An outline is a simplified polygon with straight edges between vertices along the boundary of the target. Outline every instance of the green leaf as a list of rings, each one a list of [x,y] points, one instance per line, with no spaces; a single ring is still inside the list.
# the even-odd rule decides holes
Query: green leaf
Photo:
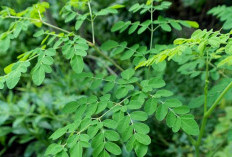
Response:
[[[79,105],[77,102],[78,101],[73,101],[71,102],[70,102],[64,106],[64,108],[62,110],[63,113],[68,114],[75,112]]]
[[[137,132],[143,134],[148,134],[150,130],[149,126],[143,123],[137,122],[136,121],[133,125],[133,126],[136,131]]]
[[[132,12],[133,10],[133,12],[140,9],[142,6],[138,3],[136,3],[130,7],[129,12]]]
[[[63,146],[53,143],[54,144],[49,145],[47,149],[46,148],[45,156],[52,155],[56,155],[57,154],[63,150]]]
[[[104,9],[103,9],[96,13],[97,16],[102,16],[110,14],[115,14],[119,12],[115,9],[113,8],[106,8]]]
[[[124,8],[125,6],[120,4],[116,4],[112,6],[109,7],[115,9]]]
[[[99,156],[100,157],[110,157],[109,153],[108,152],[104,150],[105,151],[102,151]]]
[[[97,114],[105,110],[107,106],[107,102],[106,101],[102,101],[98,103],[98,105],[97,109],[95,113]]]
[[[169,107],[175,107],[173,108],[178,107],[182,106],[182,104],[178,99],[173,98],[171,99],[166,100],[165,105],[167,105]]]
[[[144,103],[137,100],[131,100],[127,106],[128,109],[140,109],[142,107],[142,103]]]
[[[116,144],[111,142],[107,142],[105,145],[106,150],[115,155],[120,155],[122,153],[120,147]]]
[[[5,55],[5,51],[6,53],[10,46],[10,37],[9,36],[5,38],[6,39],[0,40],[0,42],[1,52],[0,53],[4,52]]]
[[[115,84],[114,82],[109,82],[105,84],[103,88],[103,92],[106,93],[110,92],[113,88],[114,88]]]
[[[176,121],[176,117],[174,113],[170,111],[167,116],[166,119],[166,123],[168,127],[173,127]]]
[[[195,136],[199,135],[199,127],[197,123],[193,118],[193,116],[185,115],[181,117],[181,127],[187,134],[192,135],[197,135]]]
[[[166,90],[162,89],[164,90],[158,90],[153,97],[157,98],[164,97],[169,97],[173,95],[173,92],[169,91],[170,90]]]
[[[114,24],[111,30],[113,32],[120,30],[124,25],[126,23],[122,21],[118,21],[118,22]]]
[[[181,26],[178,22],[172,21],[170,23],[172,27],[178,30],[182,30],[182,27]]]
[[[133,69],[128,69],[124,71],[121,73],[122,78],[128,80],[135,74],[135,70]]]
[[[88,16],[83,15],[79,15],[75,24],[75,30],[79,30],[83,23],[87,17]]]
[[[55,56],[56,54],[56,50],[52,48],[50,48],[46,50],[45,53],[47,56]]]
[[[69,157],[69,156],[67,152],[63,150],[63,151],[57,154],[56,157]]]
[[[137,29],[140,23],[141,22],[136,21],[138,22],[133,23],[131,27],[130,26],[128,34],[130,34],[134,33],[136,29]]]
[[[152,78],[149,82],[149,86],[153,88],[160,88],[165,86],[166,85],[164,81],[165,80],[163,80],[159,78]]]
[[[48,56],[46,56],[41,59],[42,63],[48,65],[52,65],[54,61],[52,57]]]
[[[104,144],[103,141],[99,141],[99,142],[97,146],[97,147],[94,148],[94,150],[92,154],[94,154],[95,157],[96,155],[96,157],[102,152],[104,148]]]
[[[146,145],[142,145],[144,144],[137,143],[135,147],[135,150],[137,157],[143,157],[147,154],[148,148],[148,146]]]
[[[103,125],[108,128],[115,129],[117,126],[117,122],[115,120],[107,119],[103,121]]]
[[[130,49],[126,51],[125,51],[121,57],[119,58],[122,60],[126,60],[131,58],[135,52],[134,50]]]
[[[118,46],[118,42],[111,40],[109,40],[107,41],[101,45],[101,49],[105,51],[108,51]]]
[[[32,36],[37,37],[42,36],[45,32],[44,33],[44,29],[43,31],[42,29],[38,31]]]
[[[77,14],[74,12],[70,13],[65,19],[65,23],[67,23],[71,21],[75,18]]]
[[[70,157],[78,157],[76,156],[81,157],[82,157],[83,153],[83,149],[81,143],[79,142],[77,143],[75,143],[77,144],[73,146],[70,150]]]
[[[173,133],[174,132],[178,132],[180,130],[181,124],[181,118],[179,117],[177,117],[175,122],[172,128]]]
[[[119,134],[115,131],[111,130],[106,130],[104,133],[105,137],[110,141],[118,141],[120,138]]]
[[[134,146],[134,142],[135,144],[136,140],[134,136],[132,136],[128,141],[126,145],[126,150],[130,152],[130,150],[131,152]]]
[[[173,109],[173,111],[177,114],[185,114],[190,112],[190,110],[188,106],[180,106]]]
[[[81,73],[83,70],[84,66],[84,62],[82,57],[80,56],[75,55],[71,60],[70,63],[73,70],[77,73]]]
[[[55,140],[59,138],[65,134],[67,130],[67,129],[65,126],[64,128],[60,128],[53,133],[50,137],[52,140]]]
[[[144,107],[144,111],[149,115],[151,115],[156,111],[157,107],[157,99],[153,98],[152,98],[148,100],[147,100]]]
[[[19,73],[21,72],[16,71],[16,72],[8,74],[8,76],[6,80],[7,87],[10,89],[12,89],[16,86],[20,79],[21,74]]]
[[[151,140],[149,136],[144,134],[138,133],[137,133],[134,135],[136,140],[140,143],[145,145],[149,145],[151,142]]]
[[[184,21],[192,27],[195,28],[199,28],[199,24],[197,22],[193,21]]]
[[[141,34],[149,27],[145,25],[145,26],[140,27],[137,33],[140,34]]]
[[[3,89],[4,88],[4,84],[5,80],[3,80],[0,76],[0,89]]]
[[[171,27],[167,24],[165,23],[161,23],[163,24],[160,24],[161,29],[165,31],[170,32],[171,31]]]
[[[155,115],[158,121],[162,121],[166,116],[168,112],[168,106],[164,104],[160,104],[157,109],[156,114],[157,115]]]
[[[124,87],[122,87],[118,89],[117,90],[115,94],[115,95],[117,99],[120,99],[124,97],[128,94],[128,89]]]
[[[45,78],[45,71],[43,67],[44,66],[39,66],[39,67],[33,70],[32,74],[32,78],[33,82],[37,85],[41,85],[43,81]]]
[[[143,121],[147,120],[148,116],[146,112],[140,111],[135,111],[131,113],[130,116],[133,120],[142,121]]]

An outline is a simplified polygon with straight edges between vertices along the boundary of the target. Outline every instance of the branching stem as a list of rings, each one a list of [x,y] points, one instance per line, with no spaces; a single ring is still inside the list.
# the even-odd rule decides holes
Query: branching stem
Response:
[[[205,95],[204,112],[204,117],[203,117],[200,129],[200,132],[197,140],[195,145],[196,157],[200,157],[200,147],[199,149],[202,139],[202,138],[204,134],[207,122],[207,121],[209,117],[213,112],[214,110],[228,91],[232,88],[232,80],[227,86],[221,93],[210,108],[207,111],[207,101],[208,87],[208,83],[209,83],[208,79],[209,75],[208,72],[209,74],[208,63],[209,65],[208,58],[208,54],[207,52],[206,67],[206,71],[205,88]]]

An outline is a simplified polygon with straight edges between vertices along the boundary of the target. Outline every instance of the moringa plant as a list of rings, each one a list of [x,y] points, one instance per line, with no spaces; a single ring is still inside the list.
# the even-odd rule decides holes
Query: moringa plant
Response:
[[[6,88],[13,89],[18,83],[21,77],[30,70],[31,78],[35,85],[39,86],[43,84],[44,79],[54,73],[54,67],[58,60],[68,65],[67,71],[72,68],[79,83],[77,87],[79,95],[76,99],[65,104],[61,110],[62,114],[68,115],[71,119],[63,126],[56,130],[49,138],[54,142],[48,146],[44,156],[80,157],[90,152],[92,156],[101,157],[116,156],[121,155],[123,151],[141,157],[147,154],[151,139],[149,135],[150,129],[147,120],[154,117],[159,121],[164,121],[173,132],[183,131],[188,137],[195,149],[196,157],[200,156],[200,148],[207,121],[221,100],[231,87],[232,83],[227,86],[216,99],[213,104],[208,104],[208,88],[210,81],[210,72],[213,68],[217,72],[231,64],[231,46],[230,33],[222,34],[218,31],[196,30],[189,39],[176,39],[173,45],[162,46],[154,44],[154,31],[162,31],[169,32],[173,29],[180,30],[184,27],[198,28],[198,24],[194,21],[178,20],[160,16],[156,20],[154,14],[169,8],[171,3],[167,1],[157,0],[149,0],[145,3],[137,3],[129,8],[129,14],[145,14],[150,15],[150,19],[145,21],[118,21],[112,26],[111,31],[121,33],[127,30],[129,35],[134,34],[143,35],[145,31],[150,33],[150,42],[143,45],[138,44],[129,45],[127,41],[117,41],[110,39],[98,45],[95,34],[96,19],[103,16],[117,14],[119,9],[125,6],[118,4],[110,6],[99,11],[94,9],[94,1],[84,0],[71,0],[61,9],[61,14],[66,23],[75,21],[73,28],[69,30],[53,25],[46,21],[45,12],[50,5],[44,1],[17,13],[13,8],[4,7],[0,14],[3,20],[12,20],[9,30],[1,34],[0,39],[1,47],[5,52],[10,47],[11,41],[18,37],[22,32],[27,30],[32,24],[40,29],[33,36],[41,39],[41,45],[36,48],[21,54],[17,57],[18,61],[7,66],[4,70],[6,74],[0,77],[0,89]],[[165,75],[166,59],[176,61],[181,67],[176,71],[192,77],[205,76],[204,99],[204,114],[200,129],[188,105],[183,105],[174,92],[166,89],[166,83],[163,78]],[[104,68],[107,72],[100,72],[84,62],[88,58],[94,59],[97,63],[105,59]],[[85,38],[76,33],[87,21],[91,27],[91,39]],[[147,70],[141,67],[152,65],[152,69]],[[46,28],[53,28],[53,32]]]

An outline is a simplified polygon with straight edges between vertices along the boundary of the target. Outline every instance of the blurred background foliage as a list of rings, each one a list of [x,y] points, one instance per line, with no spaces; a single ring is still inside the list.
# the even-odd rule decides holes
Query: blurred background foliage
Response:
[[[84,93],[88,93],[88,82],[77,77],[66,63],[57,58],[58,61],[54,68],[55,72],[50,75],[42,86],[38,88],[34,86],[26,75],[15,90],[4,90],[0,92],[0,156],[8,157],[33,156],[43,156],[44,150],[51,142],[48,138],[54,130],[68,123],[71,118],[61,113],[60,110],[66,102],[73,100]],[[222,28],[222,32],[228,32],[228,26],[232,27],[232,6],[232,0],[169,0],[173,3],[171,8],[154,16],[158,17],[160,15],[177,19],[198,21],[201,29],[211,29],[218,30]],[[98,18],[95,23],[96,41],[100,46],[102,42],[111,39],[121,41],[128,41],[129,45],[136,43],[148,46],[150,38],[149,32],[145,32],[141,37],[136,34],[130,35],[125,32],[120,34],[110,32],[112,25],[119,20],[130,21],[144,21],[150,18],[149,15],[128,14],[128,8],[136,2],[145,2],[141,0],[95,0],[93,3],[93,10],[99,10],[115,3],[125,5],[125,8],[120,9],[119,14]],[[232,109],[230,106],[232,101],[231,92],[227,94],[216,113],[211,117],[207,126],[207,137],[204,139],[205,143],[201,149],[207,154],[207,157],[213,156],[218,157],[230,157],[232,150]],[[155,70],[144,70],[145,77],[154,74],[164,75],[165,81],[168,82],[167,87],[177,94],[184,104],[189,104],[190,108],[195,108],[195,114],[199,121],[202,117],[199,107],[202,107],[202,100],[203,88],[204,84],[201,80],[204,76],[204,72],[196,78],[192,78],[182,72],[174,73],[179,67],[178,63],[170,62],[165,69]],[[162,124],[153,119],[148,123],[151,127],[150,135],[152,139],[152,143],[149,150],[148,156],[172,157],[192,157],[193,148],[191,147],[186,135],[181,133],[175,134]],[[0,45],[0,73],[2,76],[4,67],[15,61],[17,56],[22,53],[30,50],[40,45],[41,39],[33,37],[33,33],[37,30],[37,26],[30,26],[26,32],[20,34],[18,38],[11,42],[6,50],[1,49],[2,45]],[[47,0],[50,4],[50,8],[46,13],[46,18],[48,22],[68,30],[74,30],[75,23],[64,23],[64,18],[60,15],[60,11],[68,0]],[[185,28],[181,31],[175,31],[168,33],[158,31],[154,34],[156,43],[161,45],[164,44],[170,45],[175,37],[189,37],[194,30],[189,28]],[[215,94],[219,93],[227,83],[228,79],[221,79],[224,73],[231,75],[231,68],[218,73],[213,67],[211,71],[212,75],[210,87],[216,84],[218,85],[211,89],[209,97],[215,98]],[[0,6],[6,6],[14,9],[19,12],[38,2],[38,0],[0,0]],[[105,61],[91,57],[84,61],[98,73],[106,74]],[[91,39],[91,26],[86,21],[78,32],[83,38]],[[10,21],[0,19],[0,34],[9,29]],[[86,8],[81,6],[76,6],[80,12],[84,12]],[[217,9],[208,13],[209,10],[218,6]],[[125,157],[135,155],[123,153]],[[122,65],[129,64],[122,61]],[[39,0],[41,2],[46,0]],[[225,8],[218,8],[221,6]]]

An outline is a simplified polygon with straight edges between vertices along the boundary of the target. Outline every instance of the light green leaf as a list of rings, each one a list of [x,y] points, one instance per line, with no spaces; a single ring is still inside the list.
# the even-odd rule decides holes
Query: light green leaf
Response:
[[[199,24],[197,22],[193,21],[184,21],[192,27],[195,28],[199,28]]]
[[[116,4],[112,6],[109,7],[115,9],[124,8],[125,6],[120,4]]]

